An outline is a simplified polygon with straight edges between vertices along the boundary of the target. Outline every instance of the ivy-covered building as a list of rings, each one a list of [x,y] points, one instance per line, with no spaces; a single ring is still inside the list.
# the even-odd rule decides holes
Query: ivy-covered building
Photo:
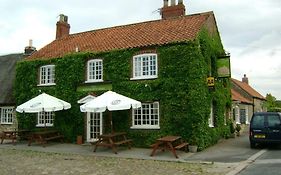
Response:
[[[164,5],[161,11],[162,19],[158,20],[126,25],[71,34],[67,16],[61,15],[57,25],[56,39],[17,65],[16,88],[15,92],[18,105],[37,95],[42,91],[71,103],[72,107],[70,110],[35,115],[18,114],[19,122],[19,127],[32,129],[36,126],[40,127],[45,121],[50,127],[54,127],[62,132],[68,140],[74,142],[77,135],[83,135],[86,142],[96,139],[97,135],[110,131],[107,112],[103,113],[81,113],[79,107],[82,103],[108,90],[114,91],[142,102],[142,108],[137,110],[117,111],[112,114],[115,131],[126,131],[133,140],[135,146],[148,146],[160,136],[167,135],[180,135],[189,142],[198,144],[200,149],[204,148],[215,143],[221,138],[229,135],[229,112],[231,108],[230,78],[217,78],[217,59],[225,54],[218,30],[213,12],[185,15],[185,6],[181,0],[176,5],[174,0],[169,5],[168,0],[164,0]],[[214,77],[214,86],[208,87],[207,77]]]

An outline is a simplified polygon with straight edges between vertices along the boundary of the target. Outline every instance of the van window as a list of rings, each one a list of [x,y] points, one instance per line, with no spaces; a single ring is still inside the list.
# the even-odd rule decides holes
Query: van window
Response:
[[[264,127],[265,117],[266,116],[259,115],[255,115],[252,120],[252,127],[258,128],[263,127]]]
[[[268,118],[268,126],[271,127],[275,127],[280,126],[281,122],[280,124],[280,119],[278,115],[269,115]]]

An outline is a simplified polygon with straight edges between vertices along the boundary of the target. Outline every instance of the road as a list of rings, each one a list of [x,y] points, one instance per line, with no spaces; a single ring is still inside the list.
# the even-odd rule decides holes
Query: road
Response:
[[[267,145],[260,148],[258,148],[258,150],[263,149],[264,151],[264,153],[246,167],[243,171],[238,174],[241,175],[281,175],[281,147],[279,146],[272,146]]]
[[[193,155],[185,160],[194,160],[210,162],[229,163],[237,163],[236,168],[227,175],[233,175],[237,174],[242,175],[281,175],[281,146],[275,145],[269,145],[261,146],[255,149],[250,148],[247,130],[243,135],[234,139],[230,139],[224,140],[217,144],[200,152]]]

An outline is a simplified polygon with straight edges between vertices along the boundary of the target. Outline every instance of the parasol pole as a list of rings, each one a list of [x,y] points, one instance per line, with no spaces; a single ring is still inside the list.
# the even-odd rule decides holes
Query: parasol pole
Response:
[[[113,126],[112,116],[112,112],[110,110],[109,113],[109,117],[111,129],[111,133],[114,133]]]

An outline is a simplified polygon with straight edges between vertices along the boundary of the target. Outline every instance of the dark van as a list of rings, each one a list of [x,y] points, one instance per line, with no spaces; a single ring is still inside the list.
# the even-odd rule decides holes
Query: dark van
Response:
[[[265,143],[281,143],[281,113],[275,112],[257,112],[253,114],[250,124],[250,129],[249,136],[250,144],[251,148],[255,148],[256,144]]]

